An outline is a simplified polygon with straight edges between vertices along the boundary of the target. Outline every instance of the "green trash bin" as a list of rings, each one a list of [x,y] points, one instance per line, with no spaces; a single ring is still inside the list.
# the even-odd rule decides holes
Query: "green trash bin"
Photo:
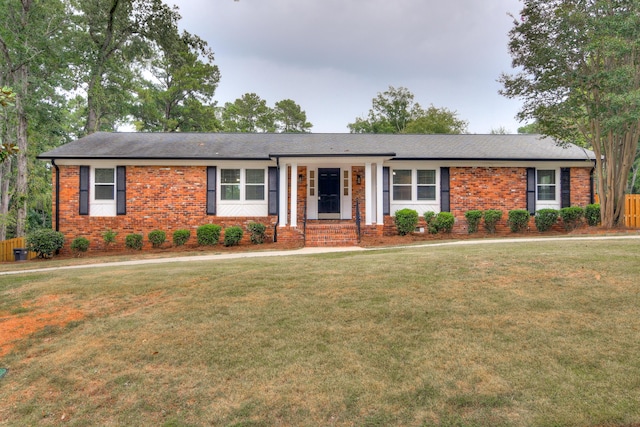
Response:
[[[27,259],[28,252],[26,249],[22,248],[16,248],[13,250],[14,256],[14,260],[17,261],[26,261]]]

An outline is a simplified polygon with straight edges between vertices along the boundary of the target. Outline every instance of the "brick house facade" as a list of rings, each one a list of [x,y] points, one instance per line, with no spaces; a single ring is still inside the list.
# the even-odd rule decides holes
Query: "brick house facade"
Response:
[[[96,133],[41,155],[40,159],[50,161],[54,170],[53,185],[54,227],[63,232],[69,241],[79,236],[90,238],[92,248],[103,248],[103,232],[115,230],[121,240],[129,233],[147,234],[157,228],[169,234],[178,229],[191,229],[193,234],[198,226],[209,223],[244,226],[253,221],[266,224],[271,238],[302,240],[307,226],[320,227],[324,244],[347,244],[346,240],[329,236],[324,224],[338,222],[353,225],[359,216],[363,234],[376,235],[394,232],[393,215],[400,208],[414,208],[421,216],[427,211],[450,211],[456,218],[454,233],[466,233],[465,212],[474,209],[501,209],[505,214],[512,209],[528,209],[531,214],[544,207],[585,206],[593,201],[593,152],[571,145],[564,148],[536,135],[398,135],[322,134],[206,134]]]

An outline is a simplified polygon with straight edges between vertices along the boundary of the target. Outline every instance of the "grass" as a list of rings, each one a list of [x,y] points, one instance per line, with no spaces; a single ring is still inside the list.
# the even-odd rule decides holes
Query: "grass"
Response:
[[[0,335],[4,319],[72,309],[85,315],[65,325],[46,325],[16,343],[0,362],[10,372],[0,380],[0,425],[56,424],[63,421],[70,425],[259,426],[286,425],[385,426],[389,425],[444,426],[627,426],[640,423],[640,287],[640,240],[573,241],[421,248],[334,254],[76,270],[0,277]]]

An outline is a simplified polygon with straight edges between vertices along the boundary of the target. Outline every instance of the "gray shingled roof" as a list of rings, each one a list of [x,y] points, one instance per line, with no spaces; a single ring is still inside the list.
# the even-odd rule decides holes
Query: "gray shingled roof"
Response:
[[[41,154],[39,159],[255,159],[268,159],[276,157],[382,156],[397,159],[468,160],[581,160],[594,159],[594,153],[571,144],[563,148],[549,138],[543,138],[539,135],[402,135],[380,134],[327,134],[201,133],[114,133],[98,132]]]

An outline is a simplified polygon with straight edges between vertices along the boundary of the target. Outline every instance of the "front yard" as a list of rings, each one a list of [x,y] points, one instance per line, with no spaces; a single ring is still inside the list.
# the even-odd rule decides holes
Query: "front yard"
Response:
[[[0,368],[9,368],[0,382],[0,424],[13,425],[195,425],[269,426],[274,425],[404,425],[479,426],[494,425],[625,426],[640,423],[640,240],[571,241],[413,248],[303,256],[101,268],[0,276]]]

